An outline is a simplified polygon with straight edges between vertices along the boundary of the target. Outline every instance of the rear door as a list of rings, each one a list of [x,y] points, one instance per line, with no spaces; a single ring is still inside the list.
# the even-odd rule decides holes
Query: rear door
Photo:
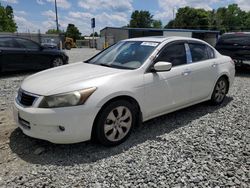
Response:
[[[192,101],[196,101],[204,99],[208,97],[213,89],[215,81],[217,77],[217,64],[214,51],[212,48],[205,44],[198,42],[189,42],[189,44],[188,44],[191,54],[192,61],[190,62],[190,66],[189,66],[192,73],[191,75],[192,95]]]
[[[26,51],[25,49],[20,47],[15,41],[12,37],[1,37],[0,40],[0,64],[2,71],[18,70],[22,70],[24,67],[22,66],[23,64],[24,59]]]
[[[19,38],[16,39],[16,40],[19,45],[26,49],[25,64],[25,65],[29,66],[30,69],[38,69],[49,68],[50,66],[50,55],[45,53],[39,44],[30,40]]]
[[[158,57],[155,62],[163,61],[167,62],[171,62],[173,67],[170,71],[160,72],[147,72],[144,74],[145,90],[145,98],[146,96],[145,103],[148,116],[152,116],[163,113],[169,110],[174,109],[189,103],[191,96],[191,79],[190,75],[189,66],[187,63],[187,59],[185,47],[184,42],[173,42],[175,43],[168,44],[160,53]]]

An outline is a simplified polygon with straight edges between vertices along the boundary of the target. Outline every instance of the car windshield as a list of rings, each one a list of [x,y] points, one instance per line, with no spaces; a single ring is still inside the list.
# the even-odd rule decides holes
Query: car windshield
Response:
[[[219,39],[218,44],[220,45],[227,44],[231,44],[246,45],[250,45],[250,35],[248,34],[227,34],[225,35],[224,35]]]
[[[99,54],[87,61],[85,62],[88,63],[115,68],[126,69],[136,69],[140,67],[158,45],[159,43],[155,42],[135,41],[121,41],[105,50]]]

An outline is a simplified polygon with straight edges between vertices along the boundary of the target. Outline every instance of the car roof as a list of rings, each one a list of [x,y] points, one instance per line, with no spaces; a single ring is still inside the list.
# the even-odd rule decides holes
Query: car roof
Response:
[[[203,42],[205,41],[201,41],[201,40],[188,37],[170,36],[172,37],[158,36],[154,36],[150,37],[144,37],[136,38],[126,39],[122,41],[142,41],[153,42],[157,42],[161,43],[165,41],[183,40],[187,40],[191,41],[189,40]]]

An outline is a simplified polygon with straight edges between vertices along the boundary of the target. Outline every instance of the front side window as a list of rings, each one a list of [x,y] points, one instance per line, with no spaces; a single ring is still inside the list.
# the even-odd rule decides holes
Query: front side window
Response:
[[[24,48],[29,49],[33,49],[38,50],[39,48],[39,47],[36,43],[29,40],[24,39],[20,39],[19,38],[15,39],[19,44],[21,46]]]
[[[157,59],[157,61],[163,61],[172,63],[172,66],[176,66],[186,64],[187,62],[186,52],[185,48],[184,43],[177,43],[175,44],[171,44],[166,47],[159,55]]]
[[[196,62],[205,60],[209,59],[207,51],[207,46],[204,44],[195,43],[191,43],[190,45],[189,43],[189,47],[191,52],[192,59],[192,62]]]
[[[15,44],[14,40],[11,38],[0,38],[0,47],[7,48],[16,48],[17,46]]]
[[[140,67],[154,50],[158,45],[159,43],[155,42],[137,41],[121,41],[105,50],[96,56],[85,62],[88,63],[93,64],[110,67],[124,69],[136,69]]]

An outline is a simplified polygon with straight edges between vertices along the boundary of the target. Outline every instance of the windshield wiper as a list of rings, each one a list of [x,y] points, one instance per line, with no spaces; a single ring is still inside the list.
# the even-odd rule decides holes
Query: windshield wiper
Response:
[[[99,65],[107,67],[114,67],[111,65],[102,63],[100,64]]]

